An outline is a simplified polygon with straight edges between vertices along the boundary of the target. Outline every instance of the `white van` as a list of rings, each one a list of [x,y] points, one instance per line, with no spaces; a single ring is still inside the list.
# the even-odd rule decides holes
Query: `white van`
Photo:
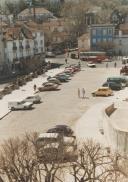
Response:
[[[32,108],[33,103],[32,102],[18,101],[11,101],[9,102],[8,103],[8,108],[11,110],[27,110]]]
[[[61,162],[70,162],[68,161],[75,162],[77,159],[78,155],[77,151],[77,147],[76,138],[74,137],[66,137],[61,134],[57,133],[43,133],[39,135],[37,141],[38,156],[40,160],[41,161],[50,162],[54,160],[55,161],[61,160]]]

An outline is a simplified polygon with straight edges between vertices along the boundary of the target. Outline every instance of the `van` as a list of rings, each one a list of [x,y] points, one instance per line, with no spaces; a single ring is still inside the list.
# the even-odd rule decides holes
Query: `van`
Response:
[[[111,82],[120,83],[122,84],[122,87],[124,87],[128,86],[128,82],[127,78],[120,76],[114,76],[116,77],[111,77],[107,78],[107,82]]]
[[[14,110],[27,110],[32,108],[33,103],[32,102],[18,101],[12,101],[8,102],[8,108],[13,111]]]
[[[38,156],[40,161],[51,162],[54,160],[55,161],[68,162],[70,161],[75,162],[77,159],[77,147],[76,138],[74,137],[66,137],[61,134],[57,133],[43,133],[38,136],[37,142]]]

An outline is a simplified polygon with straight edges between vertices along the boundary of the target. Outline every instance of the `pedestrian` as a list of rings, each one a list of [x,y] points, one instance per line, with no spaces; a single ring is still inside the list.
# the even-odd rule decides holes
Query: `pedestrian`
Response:
[[[78,64],[79,68],[81,68],[81,64],[79,60]]]
[[[67,65],[67,58],[65,58],[65,62]]]
[[[33,87],[34,89],[35,92],[37,87],[35,83]]]
[[[106,68],[108,68],[108,63],[106,63]]]
[[[115,69],[117,67],[117,63],[115,61],[114,65]]]
[[[78,98],[80,98],[80,89],[78,87]]]
[[[83,98],[85,98],[85,89],[83,87],[82,90]]]

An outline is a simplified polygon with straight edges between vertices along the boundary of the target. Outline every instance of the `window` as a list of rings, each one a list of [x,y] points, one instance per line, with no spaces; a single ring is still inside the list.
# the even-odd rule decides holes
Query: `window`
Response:
[[[98,28],[96,31],[97,36],[98,35],[101,35],[101,29]]]
[[[122,45],[122,40],[119,40],[119,45]]]
[[[23,47],[22,42],[19,42],[19,49],[22,50],[23,50]]]
[[[108,30],[108,34],[111,35],[112,33],[112,29],[109,28]]]
[[[16,42],[13,42],[13,50],[17,50]]]
[[[43,36],[43,32],[40,32],[40,36]]]
[[[101,42],[101,39],[99,38],[98,37],[97,42]]]
[[[96,35],[96,29],[93,29],[92,31],[92,35]]]
[[[112,38],[110,37],[109,36],[108,41],[112,41]]]
[[[92,40],[93,45],[94,44],[96,43],[96,39],[94,37]]]
[[[107,34],[107,30],[105,29],[103,29],[103,35],[106,35]]]
[[[34,40],[34,45],[38,45],[38,44],[37,40]]]
[[[103,38],[103,41],[106,42],[108,40],[105,38]]]

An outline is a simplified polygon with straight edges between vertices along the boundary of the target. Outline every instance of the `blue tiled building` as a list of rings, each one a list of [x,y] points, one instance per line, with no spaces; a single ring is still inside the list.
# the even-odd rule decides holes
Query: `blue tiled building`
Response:
[[[94,24],[96,25],[91,25],[90,28],[90,41],[91,49],[94,50],[101,50],[101,47],[98,46],[98,43],[105,42],[113,42],[113,40],[115,32],[115,26],[111,24]]]

